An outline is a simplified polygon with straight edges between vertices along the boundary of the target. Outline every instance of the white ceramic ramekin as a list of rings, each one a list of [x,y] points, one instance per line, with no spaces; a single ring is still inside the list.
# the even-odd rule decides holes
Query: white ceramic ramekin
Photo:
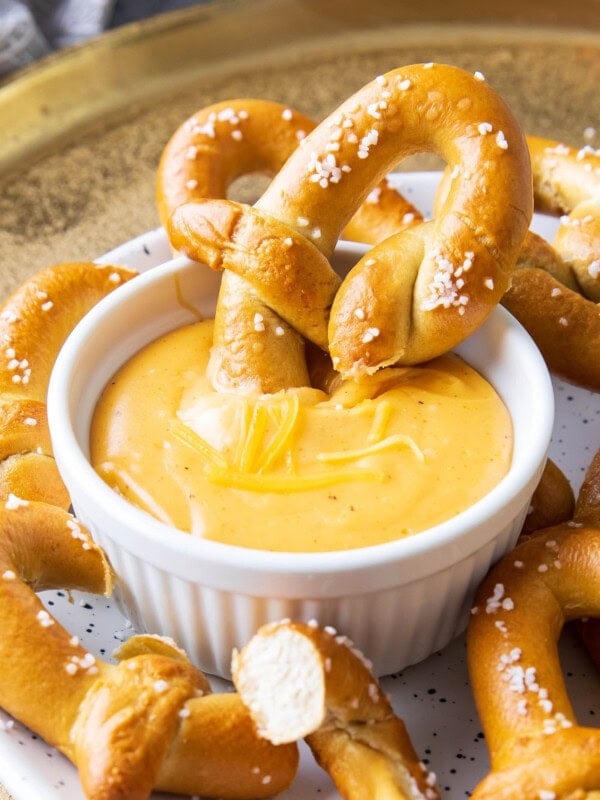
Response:
[[[509,409],[514,427],[514,451],[511,468],[499,485],[469,509],[441,525],[405,539],[357,550],[311,554],[288,554],[245,549],[194,538],[158,522],[117,495],[96,474],[88,461],[90,421],[101,390],[118,368],[142,346],[166,332],[196,319],[180,298],[207,316],[213,313],[219,278],[210,270],[181,258],[153,269],[121,287],[96,306],[77,327],[60,352],[51,379],[48,400],[49,419],[56,461],[71,495],[75,512],[106,552],[120,580],[118,601],[137,628],[173,637],[204,671],[228,677],[232,647],[242,647],[262,623],[282,618],[315,619],[348,635],[372,661],[377,675],[393,673],[443,647],[465,626],[473,592],[493,562],[514,544],[546,458],[553,422],[554,402],[550,378],[539,352],[522,327],[499,307],[477,333],[456,350],[492,383]],[[356,260],[357,248],[341,245],[337,258],[344,266]]]

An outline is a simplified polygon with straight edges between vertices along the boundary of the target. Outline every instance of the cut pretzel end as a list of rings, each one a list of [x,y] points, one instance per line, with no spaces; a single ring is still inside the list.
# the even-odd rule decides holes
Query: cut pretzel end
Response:
[[[313,643],[298,631],[285,627],[267,627],[258,633],[241,652],[234,651],[232,666],[236,687],[251,712],[260,736],[276,744],[288,743],[305,737],[320,726],[325,716],[325,667],[322,657]]]
[[[232,670],[234,683],[260,734],[275,743],[288,741],[294,737],[305,738],[318,764],[329,773],[342,797],[351,800],[379,797],[391,800],[439,800],[434,777],[419,760],[401,719],[396,716],[390,703],[371,673],[371,666],[349,639],[330,627],[321,628],[316,622],[303,623],[284,620],[261,628],[243,649],[234,655]]]

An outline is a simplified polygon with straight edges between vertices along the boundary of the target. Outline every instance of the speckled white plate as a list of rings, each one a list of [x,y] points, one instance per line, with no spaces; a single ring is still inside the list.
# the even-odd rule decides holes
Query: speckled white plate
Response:
[[[405,720],[416,748],[423,760],[437,775],[444,800],[459,800],[466,797],[488,770],[487,750],[469,688],[465,659],[465,637],[459,637],[445,649],[424,661],[382,681],[383,688],[390,696],[397,712]],[[76,770],[65,758],[30,731],[0,711],[0,781],[16,800],[84,800]],[[556,419],[550,454],[577,490],[593,455],[600,445],[600,396],[554,379],[556,402]],[[62,590],[42,594],[46,606],[68,630],[79,635],[83,645],[100,658],[110,659],[112,652],[133,631],[110,600],[77,593],[70,598]],[[577,641],[567,632],[561,641],[561,655],[569,691],[579,722],[589,726],[598,726],[600,719],[600,697],[597,672]],[[101,260],[146,270],[170,258],[169,248],[161,229],[143,235],[104,256]],[[317,767],[307,749],[302,745],[300,768],[291,789],[279,796],[284,800],[334,800],[339,797],[325,773]],[[436,172],[395,175],[394,182],[427,216],[431,214],[431,201],[439,176]],[[557,221],[537,215],[533,227],[539,233],[551,239]],[[228,691],[232,688],[222,681],[214,681],[215,691]],[[154,794],[152,800],[167,800],[174,795]]]

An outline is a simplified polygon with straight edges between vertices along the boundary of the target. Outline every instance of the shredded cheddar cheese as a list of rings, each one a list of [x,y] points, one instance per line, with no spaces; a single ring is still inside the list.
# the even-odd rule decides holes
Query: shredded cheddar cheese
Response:
[[[400,434],[394,434],[369,446],[357,449],[326,453],[323,452],[315,454],[318,461],[329,463],[339,463],[356,461],[386,450],[401,447],[408,447],[414,454],[418,461],[424,462],[425,458],[423,453],[411,437]]]

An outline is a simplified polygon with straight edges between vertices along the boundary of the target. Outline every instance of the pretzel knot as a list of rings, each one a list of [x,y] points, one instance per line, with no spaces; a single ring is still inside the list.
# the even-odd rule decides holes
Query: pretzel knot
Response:
[[[272,178],[315,125],[308,117],[284,105],[264,100],[240,99],[212,105],[197,112],[177,129],[163,150],[157,176],[157,202],[160,216],[175,249],[182,248],[193,258],[207,261],[213,268],[225,268],[216,310],[213,343],[208,371],[215,389],[266,393],[309,384],[303,336],[327,348],[326,326],[331,300],[340,282],[319,250],[310,241],[272,216],[232,203],[228,209],[222,202],[189,211],[190,222],[169,223],[173,212],[186,203],[224,197],[236,179],[256,172]],[[417,210],[383,180],[346,226],[345,236],[371,243],[422,218]]]
[[[395,363],[409,364],[432,358],[457,344],[479,326],[503,295],[532,214],[531,178],[527,148],[518,124],[499,96],[476,76],[446,65],[413,65],[389,72],[365,86],[308,135],[290,157],[254,207],[307,238],[329,260],[345,224],[374,187],[404,156],[430,150],[444,157],[451,167],[452,185],[440,214],[433,223],[414,227],[380,244],[358,263],[337,291],[337,281],[324,265],[321,273],[322,301],[316,312],[321,316],[332,305],[327,331],[320,322],[315,343],[327,342],[336,368],[344,375],[355,376]],[[168,226],[172,243],[200,261],[211,257],[211,247],[229,240],[232,250],[246,246],[236,238],[237,230],[223,226],[222,204],[206,201],[197,209],[185,203],[174,212]],[[311,266],[296,286],[299,295],[309,294],[314,273]],[[283,280],[285,273],[280,266],[262,274],[269,279]],[[262,296],[269,288],[258,280],[254,285]],[[249,207],[240,207],[240,219],[252,213]],[[286,233],[276,246],[285,252]],[[273,308],[285,318],[285,309]],[[295,315],[288,320],[296,328]]]
[[[575,507],[574,520],[553,526],[528,536],[496,565],[479,589],[468,630],[468,661],[471,684],[491,757],[491,771],[471,796],[477,800],[561,800],[596,797],[600,784],[600,731],[578,725],[567,692],[561,671],[556,644],[564,623],[575,619],[600,617],[600,456],[598,452],[587,474]],[[595,626],[591,635],[597,637],[598,630]]]

